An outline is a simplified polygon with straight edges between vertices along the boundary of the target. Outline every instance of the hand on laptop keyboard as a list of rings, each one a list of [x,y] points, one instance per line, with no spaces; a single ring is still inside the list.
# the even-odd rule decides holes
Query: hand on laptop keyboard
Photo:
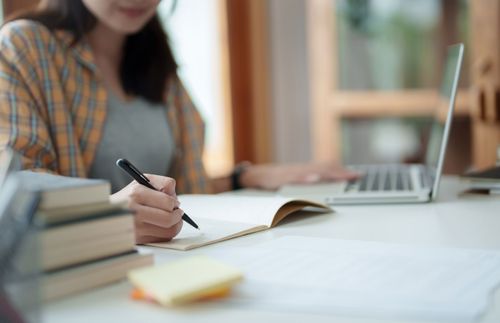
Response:
[[[253,165],[246,170],[241,176],[241,180],[244,187],[251,187],[270,190],[274,190],[286,184],[310,184],[322,182],[327,182],[345,180],[353,180],[361,177],[358,172],[345,168],[337,163],[333,162],[312,162],[310,163],[282,164]]]

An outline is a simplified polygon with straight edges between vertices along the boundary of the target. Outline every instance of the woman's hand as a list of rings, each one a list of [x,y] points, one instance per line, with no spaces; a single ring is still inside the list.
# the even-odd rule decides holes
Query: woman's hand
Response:
[[[353,171],[349,170],[334,162],[315,162],[314,163],[280,164],[254,165],[247,168],[241,176],[240,180],[243,186],[269,190],[275,190],[286,184],[310,184],[324,182],[357,179],[360,175]]]
[[[175,191],[175,180],[171,178],[162,176],[148,174],[147,176],[153,186],[160,191],[156,191],[148,188],[134,181],[118,192],[110,196],[112,202],[126,200],[128,208],[134,211],[136,244],[141,244],[164,241],[169,241],[180,232],[182,225],[182,216],[184,212],[179,207],[180,203],[177,199]]]

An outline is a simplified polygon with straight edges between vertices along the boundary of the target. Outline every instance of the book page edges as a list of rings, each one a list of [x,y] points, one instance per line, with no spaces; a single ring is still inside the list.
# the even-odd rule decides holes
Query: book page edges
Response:
[[[154,264],[154,258],[152,254],[135,253],[128,255],[120,256],[115,258],[105,259],[59,272],[43,275],[41,278],[41,290],[42,301],[45,303],[65,296],[82,292],[98,287],[125,279],[128,271],[138,268],[149,266]]]
[[[334,211],[331,207],[323,204],[311,201],[305,200],[295,200],[295,199],[286,203],[278,209],[273,219],[272,223],[270,227],[274,227],[275,226],[288,215],[301,210],[307,207],[312,207],[324,210],[325,211]]]

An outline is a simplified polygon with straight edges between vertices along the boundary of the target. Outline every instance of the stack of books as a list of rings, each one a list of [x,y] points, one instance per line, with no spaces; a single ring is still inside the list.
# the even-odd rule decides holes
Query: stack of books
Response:
[[[41,284],[42,299],[45,301],[52,300],[114,282],[125,278],[129,270],[153,264],[153,255],[139,253],[135,248],[134,222],[132,213],[121,205],[113,204],[109,201],[110,186],[107,181],[72,178],[29,172],[20,172],[19,175],[24,183],[30,183],[30,187],[40,192],[41,198],[35,217],[39,229],[40,258],[39,262],[42,273]]]

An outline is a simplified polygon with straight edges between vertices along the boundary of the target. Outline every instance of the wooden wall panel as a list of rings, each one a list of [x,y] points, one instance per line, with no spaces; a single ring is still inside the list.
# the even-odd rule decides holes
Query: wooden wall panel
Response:
[[[235,162],[246,161],[263,163],[271,161],[272,143],[270,135],[269,80],[268,64],[269,58],[268,30],[267,26],[268,16],[267,0],[226,0],[229,58],[229,69],[231,93],[233,137]]]
[[[251,110],[253,103],[251,90],[251,78],[252,68],[248,62],[250,62],[250,36],[249,23],[250,19],[249,14],[249,2],[245,0],[226,0],[227,10],[229,53],[231,94],[232,111],[234,156],[236,162],[244,160],[252,161],[255,154],[255,148],[252,141],[251,130],[253,127],[253,120]]]
[[[490,167],[496,163],[496,154],[497,148],[500,143],[500,0],[470,0],[471,12],[471,77],[472,81],[471,88],[471,114],[473,118],[473,161],[476,168]]]
[[[336,45],[337,45],[335,26],[336,26],[332,9],[333,3],[331,0],[308,0],[307,7],[309,60],[311,103],[311,135],[313,150],[313,156],[315,160],[325,160],[340,159],[341,153],[341,131],[340,116],[338,113],[338,109],[332,108],[329,101],[337,87],[337,61],[332,59],[337,51]]]

